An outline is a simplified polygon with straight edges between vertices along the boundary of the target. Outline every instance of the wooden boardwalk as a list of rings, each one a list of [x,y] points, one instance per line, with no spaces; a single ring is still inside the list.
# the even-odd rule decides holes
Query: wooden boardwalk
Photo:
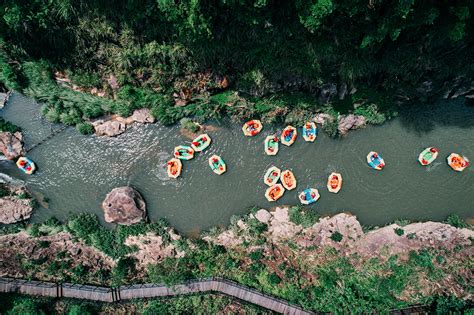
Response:
[[[165,285],[147,284],[142,284],[113,288],[65,283],[61,284],[52,282],[32,281],[8,278],[0,278],[0,292],[5,293],[18,293],[37,296],[74,298],[106,302],[112,302],[143,298],[164,297],[176,296],[186,294],[209,292],[218,292],[262,307],[279,313],[295,315],[306,314],[314,314],[287,302],[262,293],[258,291],[238,284],[228,280],[216,278],[190,281],[170,287]]]

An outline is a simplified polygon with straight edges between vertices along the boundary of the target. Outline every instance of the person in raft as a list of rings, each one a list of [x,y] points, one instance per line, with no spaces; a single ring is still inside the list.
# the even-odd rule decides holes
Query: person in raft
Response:
[[[193,141],[192,144],[197,147],[199,146],[199,143],[197,141]],[[203,142],[206,142],[207,140],[206,136],[205,138],[204,136],[202,139]]]
[[[217,169],[222,170],[222,166],[218,164],[218,161],[220,161],[216,158],[214,158],[213,161],[214,168]]]
[[[311,200],[315,198],[316,194],[314,193],[312,193],[306,192],[304,196],[303,197],[304,200]]]
[[[21,160],[19,163],[21,167],[27,171],[30,171],[31,170],[31,166],[27,164],[28,163],[24,160]]]
[[[291,138],[291,131],[289,130],[285,130],[284,132],[284,136],[287,141],[289,141]]]

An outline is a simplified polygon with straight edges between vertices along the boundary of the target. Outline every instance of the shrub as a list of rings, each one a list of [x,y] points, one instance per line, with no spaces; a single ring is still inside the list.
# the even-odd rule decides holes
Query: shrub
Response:
[[[306,228],[309,227],[313,225],[318,221],[319,217],[316,213],[310,210],[311,209],[305,210],[299,206],[294,206],[289,209],[289,217],[290,221],[298,225],[301,225]]]
[[[181,127],[193,133],[197,133],[200,129],[200,126],[196,123],[191,120],[192,119],[186,118],[182,118],[180,121],[180,123]]]
[[[268,279],[269,284],[273,285],[277,285],[280,284],[281,280],[281,279],[276,273],[272,273],[267,276],[267,281]]]
[[[343,236],[340,232],[336,231],[332,233],[330,237],[333,241],[338,242],[342,241],[343,237]]]
[[[448,216],[445,221],[446,223],[453,226],[457,228],[466,228],[470,226],[461,218],[456,214],[452,214]]]
[[[21,130],[19,127],[7,121],[6,121],[2,118],[0,118],[0,132],[7,132],[14,133]]]
[[[328,136],[335,138],[338,134],[338,123],[337,119],[332,120],[334,121],[328,121],[322,125],[322,129],[328,134]]]
[[[253,251],[249,253],[249,258],[254,261],[260,261],[264,257],[262,248],[257,250]]]
[[[404,230],[401,228],[396,228],[394,229],[395,235],[396,233],[399,237],[400,236],[404,235]]]
[[[18,300],[14,302],[14,307],[10,310],[9,310],[7,314],[12,315],[19,315],[17,314],[26,315],[40,315],[45,314],[44,311],[40,309],[39,305],[34,299],[30,298],[26,298],[24,299]]]
[[[93,134],[94,132],[94,127],[89,123],[80,123],[76,125],[77,130],[82,134],[85,135]]]
[[[86,304],[74,304],[69,307],[67,315],[90,315],[92,314]]]

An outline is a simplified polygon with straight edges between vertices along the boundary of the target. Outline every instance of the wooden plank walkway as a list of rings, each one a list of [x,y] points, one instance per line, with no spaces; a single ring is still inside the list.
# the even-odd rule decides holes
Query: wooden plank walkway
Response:
[[[238,284],[232,281],[216,278],[190,281],[170,287],[165,285],[147,284],[142,284],[126,286],[122,286],[118,288],[114,288],[66,283],[60,284],[51,282],[31,281],[9,278],[0,278],[0,292],[7,293],[18,293],[32,295],[52,297],[64,297],[106,302],[113,302],[134,299],[173,296],[188,294],[208,292],[217,292],[248,302],[279,313],[293,315],[314,314],[287,302],[262,293],[258,291]]]

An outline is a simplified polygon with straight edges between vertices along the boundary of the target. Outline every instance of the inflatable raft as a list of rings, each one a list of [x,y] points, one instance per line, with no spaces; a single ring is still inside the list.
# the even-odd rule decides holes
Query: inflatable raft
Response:
[[[275,155],[278,153],[279,147],[279,143],[278,145],[279,140],[277,136],[275,135],[271,136],[267,136],[264,143],[265,151],[266,154],[269,155]]]
[[[385,166],[385,164],[383,159],[377,152],[371,151],[367,156],[367,162],[373,169],[378,170],[382,170]]]
[[[21,170],[26,174],[31,175],[36,169],[35,163],[31,160],[25,157],[20,157],[17,161],[16,163],[17,167]]]
[[[183,160],[189,160],[193,158],[194,156],[194,151],[191,147],[182,145],[181,145],[174,148],[174,157]]]
[[[469,165],[469,160],[465,157],[455,153],[450,154],[447,159],[448,163],[448,164],[453,170],[461,172],[462,171]]]
[[[202,134],[193,140],[191,145],[195,152],[200,152],[207,148],[210,144],[211,142],[211,138],[206,134]]]
[[[176,178],[179,176],[180,176],[182,169],[182,163],[179,159],[175,158],[171,158],[167,163],[167,173],[170,178]]]
[[[320,197],[320,195],[317,189],[309,188],[308,188],[301,192],[300,192],[298,196],[301,203],[305,205],[308,205],[313,203],[317,201]]]
[[[263,126],[260,120],[250,120],[243,125],[242,130],[245,136],[254,136],[256,135],[262,130]]]
[[[302,129],[303,132],[302,133],[304,140],[308,142],[314,142],[317,136],[317,128],[315,123],[313,122],[307,122],[303,128]]]
[[[275,185],[278,181],[280,179],[281,171],[280,169],[274,166],[271,166],[266,172],[264,176],[264,183],[269,186]]]
[[[295,141],[297,136],[297,129],[292,126],[289,126],[285,127],[281,135],[281,143],[287,146],[291,146]]]
[[[419,161],[421,165],[428,165],[430,164],[437,158],[439,150],[433,147],[428,147],[419,154],[418,161]]]
[[[297,183],[294,175],[292,171],[288,170],[286,170],[281,173],[281,180],[283,187],[287,190],[291,190],[295,188],[296,188]]]
[[[342,186],[342,178],[341,174],[333,172],[333,173],[330,174],[328,178],[327,185],[328,191],[334,193],[338,193]]]
[[[221,157],[217,155],[214,155],[209,158],[209,165],[214,173],[220,175],[226,172],[226,165],[222,158]]]
[[[280,184],[276,184],[266,189],[265,196],[266,197],[268,201],[272,202],[277,200],[283,196],[285,190],[283,186]]]

